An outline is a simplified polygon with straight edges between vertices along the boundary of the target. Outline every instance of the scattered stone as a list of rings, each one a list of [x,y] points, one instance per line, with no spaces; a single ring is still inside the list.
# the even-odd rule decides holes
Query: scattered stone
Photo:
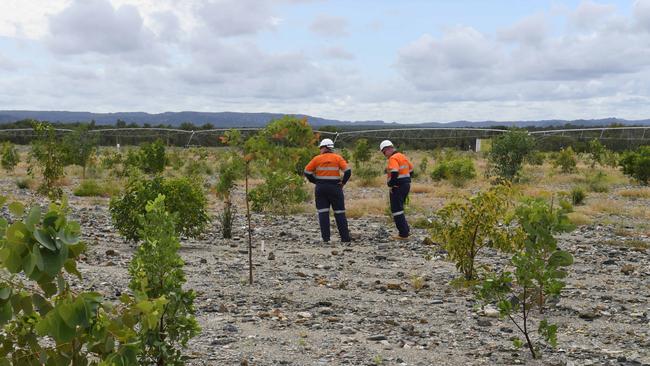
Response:
[[[372,341],[380,341],[387,340],[387,338],[385,335],[381,334],[376,334],[378,335],[374,335],[367,337],[367,340]]]
[[[591,321],[599,317],[599,314],[592,310],[581,310],[579,314],[579,318],[586,320]]]
[[[636,268],[632,265],[630,264],[626,264],[621,267],[621,272],[626,275],[628,275],[634,272]]]
[[[298,312],[296,314],[298,318],[306,319],[310,319],[314,316],[309,312]]]
[[[109,249],[105,251],[105,254],[108,256],[117,256],[118,254],[119,253],[115,250],[113,249]]]
[[[269,260],[275,260],[276,258],[274,252],[269,252],[268,259]]]
[[[492,325],[491,321],[487,319],[478,319],[477,323],[478,325],[483,327],[490,326]]]

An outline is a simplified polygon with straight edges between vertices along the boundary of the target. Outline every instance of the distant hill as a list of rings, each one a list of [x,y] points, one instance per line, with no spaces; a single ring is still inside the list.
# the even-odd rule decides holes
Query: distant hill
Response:
[[[276,113],[207,112],[194,112],[190,111],[176,112],[167,112],[156,114],[140,112],[93,113],[87,112],[52,111],[0,110],[0,123],[10,123],[26,119],[34,119],[44,121],[67,123],[95,121],[99,125],[115,124],[119,119],[127,123],[158,125],[160,124],[178,126],[185,122],[190,122],[198,126],[210,123],[217,128],[246,127],[260,127],[266,125],[270,120],[284,116],[284,114]],[[568,120],[507,121],[457,121],[445,123],[437,122],[432,122],[413,124],[406,121],[395,122],[375,121],[344,121],[297,114],[298,117],[306,117],[312,126],[347,126],[406,127],[410,126],[423,127],[487,127],[502,126],[535,127],[562,126],[568,124],[585,127],[594,126],[606,126],[614,123],[626,125],[650,125],[650,119],[638,120],[628,120],[616,118]]]

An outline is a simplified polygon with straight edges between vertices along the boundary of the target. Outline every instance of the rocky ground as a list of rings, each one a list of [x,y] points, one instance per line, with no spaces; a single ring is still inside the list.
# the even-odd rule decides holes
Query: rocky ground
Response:
[[[350,220],[350,227],[356,239],[351,245],[343,245],[336,240],[326,245],[320,242],[317,222],[311,213],[284,217],[253,215],[253,236],[254,284],[248,285],[248,245],[243,216],[237,219],[234,240],[223,240],[215,227],[201,238],[184,240],[181,254],[186,261],[187,287],[197,290],[197,316],[203,332],[190,343],[191,365],[438,365],[534,364],[541,365],[650,365],[650,254],[648,233],[621,236],[620,230],[611,225],[584,226],[560,238],[560,246],[574,253],[576,262],[571,268],[567,286],[559,302],[546,311],[545,316],[559,325],[558,348],[543,348],[543,360],[532,360],[526,348],[515,349],[510,339],[519,333],[509,321],[499,319],[491,309],[481,309],[469,291],[452,287],[449,282],[458,276],[453,264],[445,261],[445,252],[434,244],[427,243],[425,230],[415,229],[411,241],[396,242],[389,239],[393,229],[383,216]],[[98,290],[109,297],[116,297],[128,287],[127,266],[135,247],[122,239],[112,227],[105,200],[72,197],[73,218],[80,221],[90,251],[80,266],[86,289]],[[504,258],[487,251],[481,258],[486,263],[502,262]],[[25,200],[37,200],[25,191],[14,194]],[[5,194],[12,183],[6,182],[2,187]]]

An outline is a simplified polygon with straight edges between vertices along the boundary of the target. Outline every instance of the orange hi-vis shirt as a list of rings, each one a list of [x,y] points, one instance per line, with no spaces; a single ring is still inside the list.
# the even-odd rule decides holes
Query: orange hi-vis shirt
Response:
[[[347,164],[344,158],[335,153],[327,152],[313,158],[305,168],[303,173],[313,175],[318,180],[333,180],[331,181],[341,180],[341,171],[345,172],[350,169]]]
[[[386,171],[387,171],[387,179],[390,180],[392,172],[398,172],[398,179],[403,178],[410,178],[410,174],[413,170],[413,166],[406,156],[398,152],[394,152],[388,159]]]

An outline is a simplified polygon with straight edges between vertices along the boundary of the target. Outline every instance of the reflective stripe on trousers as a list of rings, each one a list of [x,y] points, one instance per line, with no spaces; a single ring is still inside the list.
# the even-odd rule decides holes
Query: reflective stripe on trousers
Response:
[[[406,182],[398,182],[398,186],[391,188],[389,197],[390,197],[391,212],[400,236],[405,237],[409,236],[410,230],[404,212],[404,203],[410,191],[410,183]]]

